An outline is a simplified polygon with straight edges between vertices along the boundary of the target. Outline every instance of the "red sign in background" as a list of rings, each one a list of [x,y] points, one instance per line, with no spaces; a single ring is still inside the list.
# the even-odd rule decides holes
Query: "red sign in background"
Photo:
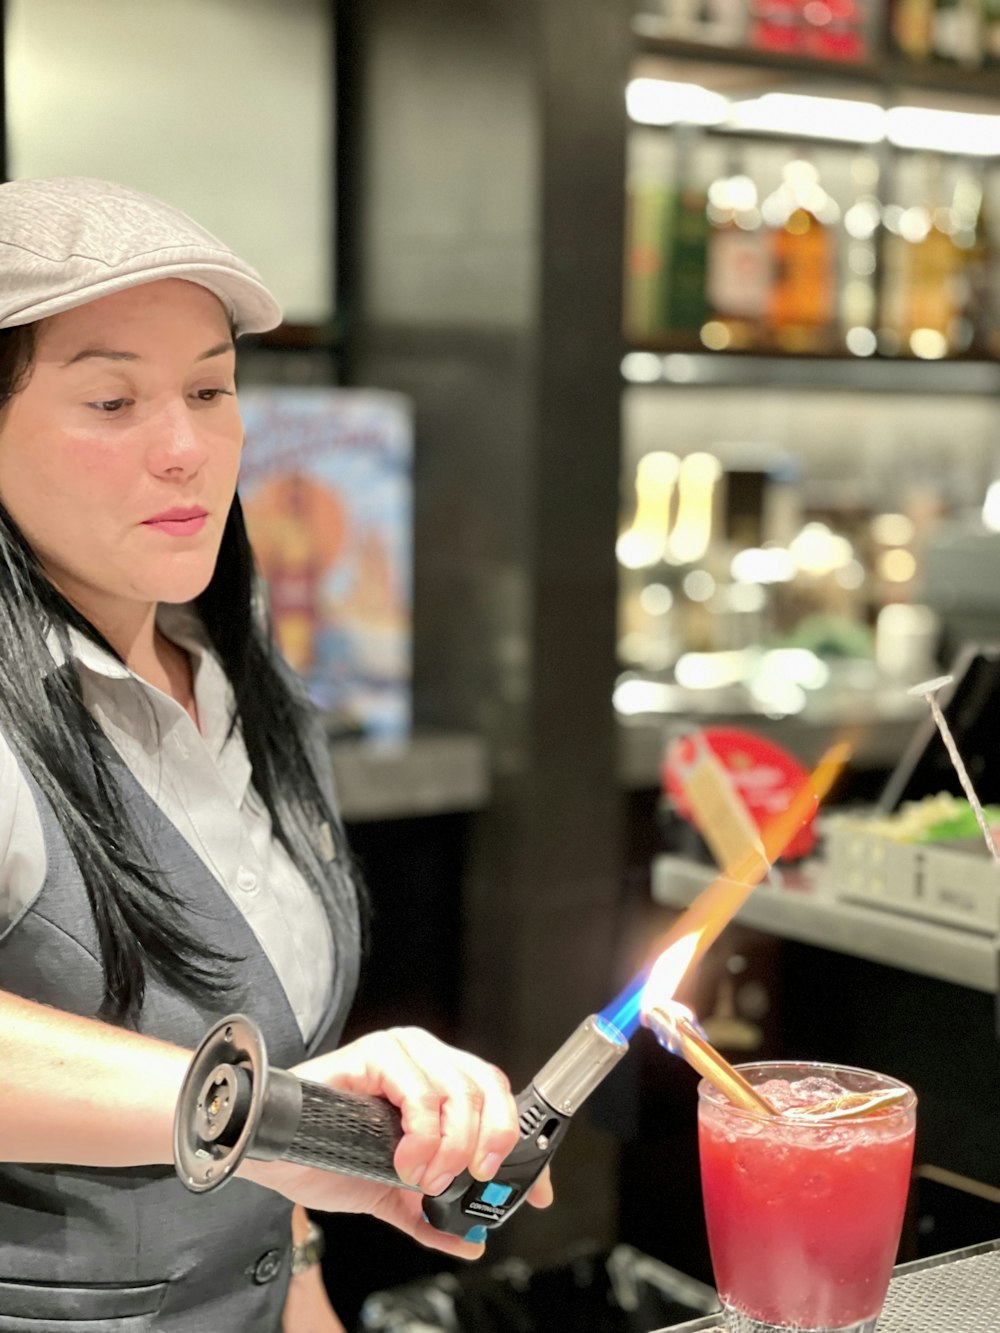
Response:
[[[787,807],[793,797],[809,780],[809,773],[796,759],[778,745],[750,732],[735,728],[714,727],[675,740],[668,748],[662,767],[662,786],[680,815],[697,826],[690,803],[687,799],[681,774],[697,762],[700,744],[706,745],[722,765],[756,825],[761,828]],[[780,859],[796,860],[810,854],[816,846],[817,838],[810,819],[793,837]]]

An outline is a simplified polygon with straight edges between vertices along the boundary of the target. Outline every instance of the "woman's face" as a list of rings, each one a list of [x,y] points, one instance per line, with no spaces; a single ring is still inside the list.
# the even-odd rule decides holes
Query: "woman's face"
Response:
[[[201,593],[211,578],[236,482],[243,436],[234,382],[235,350],[223,305],[206,288],[169,278],[110,295],[40,323],[31,377],[0,419],[0,498],[38,555],[50,579],[71,602],[96,623],[107,624],[147,611],[153,602],[185,602]]]

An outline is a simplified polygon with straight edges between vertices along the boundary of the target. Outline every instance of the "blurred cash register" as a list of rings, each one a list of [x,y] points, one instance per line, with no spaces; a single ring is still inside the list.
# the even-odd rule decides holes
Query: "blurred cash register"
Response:
[[[1000,933],[1000,865],[993,858],[963,792],[959,777],[929,708],[926,719],[920,723],[873,810],[831,815],[827,824],[823,862],[834,896],[989,935]],[[1000,643],[964,646],[951,669],[952,681],[936,697],[989,822],[1000,819]]]
[[[1000,566],[998,562],[995,589],[998,619],[995,644],[965,643],[949,670],[954,680],[937,694],[938,701],[982,805],[1000,804]],[[917,727],[907,749],[891,775],[878,802],[878,811],[886,813],[898,810],[902,804],[942,792],[963,796],[960,780],[929,709],[926,719]]]
[[[920,600],[936,613],[941,627],[940,660],[947,662],[956,656],[965,644],[1000,642],[1000,532],[991,531],[980,525],[955,522],[940,526],[929,540],[923,555]]]
[[[830,818],[824,859],[835,895],[993,936],[1000,933],[1000,870],[970,812],[954,765],[929,708],[888,781],[873,812]],[[938,528],[924,551],[920,601],[934,613],[940,627],[938,660],[947,664],[952,680],[936,697],[988,820],[1000,819],[1000,533],[956,521]],[[955,798],[951,811],[946,797]]]

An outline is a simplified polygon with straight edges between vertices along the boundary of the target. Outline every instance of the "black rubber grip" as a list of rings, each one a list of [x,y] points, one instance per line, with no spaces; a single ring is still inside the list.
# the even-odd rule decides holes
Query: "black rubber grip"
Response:
[[[394,1168],[393,1161],[395,1150],[402,1137],[401,1117],[398,1109],[385,1099],[354,1094],[301,1080],[302,1096],[301,1116],[293,1140],[282,1154],[282,1159],[301,1165],[336,1171],[399,1187],[403,1185]]]

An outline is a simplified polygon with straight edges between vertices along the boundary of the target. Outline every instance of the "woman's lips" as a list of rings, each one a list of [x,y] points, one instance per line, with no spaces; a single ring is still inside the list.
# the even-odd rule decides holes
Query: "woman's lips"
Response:
[[[144,526],[169,535],[178,536],[188,536],[195,535],[201,531],[208,517],[208,512],[201,508],[173,508],[144,521]]]

